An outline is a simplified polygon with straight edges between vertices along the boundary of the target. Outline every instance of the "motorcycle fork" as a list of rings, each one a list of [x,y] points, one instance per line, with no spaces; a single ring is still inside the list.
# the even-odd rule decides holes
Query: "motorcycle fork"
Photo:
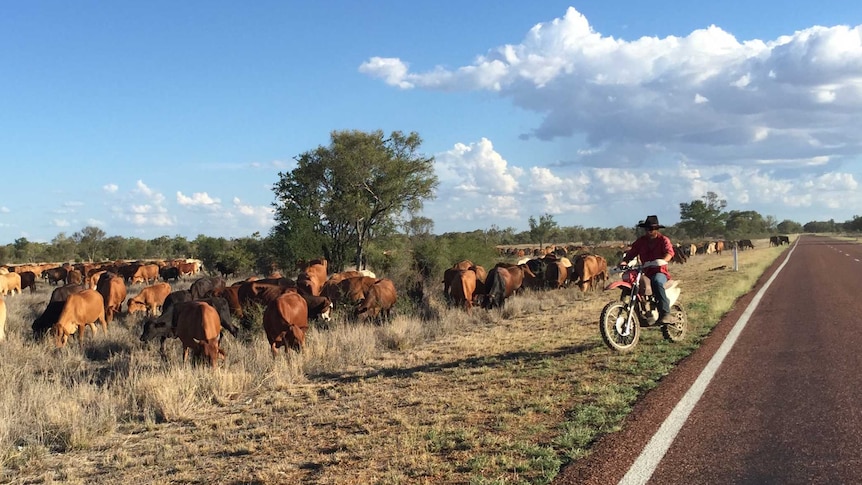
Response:
[[[637,305],[641,304],[638,297],[639,285],[635,283],[628,294],[623,293],[622,299],[626,313],[626,317],[625,322],[621,325],[617,324],[617,330],[620,336],[626,337],[630,335],[632,332],[635,317],[634,313]]]

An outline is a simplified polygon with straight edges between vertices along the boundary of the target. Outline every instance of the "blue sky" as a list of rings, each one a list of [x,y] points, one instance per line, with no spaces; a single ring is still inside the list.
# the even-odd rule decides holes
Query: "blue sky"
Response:
[[[427,202],[423,214],[434,220],[436,233],[510,227],[525,231],[529,217],[550,213],[561,226],[629,226],[648,214],[658,214],[663,224],[678,222],[680,205],[713,191],[728,202],[727,210],[754,210],[779,221],[846,220],[862,213],[862,129],[862,2],[781,2],[531,2],[261,1],[115,2],[5,1],[0,16],[0,164],[6,182],[0,202],[0,244],[22,237],[43,242],[94,224],[111,236],[152,238],[164,235],[241,237],[270,231],[274,184],[300,153],[328,144],[330,131],[347,129],[419,132],[424,153],[435,156],[440,186],[435,200]]]

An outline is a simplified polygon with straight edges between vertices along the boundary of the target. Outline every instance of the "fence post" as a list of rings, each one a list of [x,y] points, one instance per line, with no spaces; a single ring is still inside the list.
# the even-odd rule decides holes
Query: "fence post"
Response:
[[[738,249],[735,244],[733,250],[733,271],[738,271]]]

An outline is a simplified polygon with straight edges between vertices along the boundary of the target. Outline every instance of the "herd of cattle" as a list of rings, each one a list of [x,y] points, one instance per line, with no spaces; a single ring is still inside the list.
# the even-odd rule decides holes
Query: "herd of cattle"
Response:
[[[485,309],[502,308],[507,298],[525,289],[558,289],[572,284],[577,285],[582,292],[601,287],[608,278],[608,264],[605,257],[595,254],[581,254],[571,260],[551,252],[541,257],[520,259],[517,263],[497,263],[490,271],[466,259],[457,263],[444,271],[443,282],[444,298],[452,305],[462,307],[468,312],[472,311],[473,306],[480,306]]]
[[[323,258],[299,264],[296,280],[276,274],[260,279],[253,277],[228,285],[221,276],[201,276],[193,269],[189,275],[195,278],[187,290],[173,291],[170,281],[175,273],[163,270],[173,265],[125,263],[86,272],[82,269],[57,267],[41,268],[40,277],[56,286],[45,309],[32,323],[33,336],[40,338],[50,334],[61,348],[73,334],[81,345],[88,326],[95,335],[100,325],[104,332],[118,314],[144,313],[141,341],[160,339],[160,352],[164,355],[166,338],[178,338],[182,345],[184,361],[188,360],[190,352],[214,365],[225,355],[219,344],[224,329],[236,337],[240,330],[234,319],[247,329],[252,327],[256,306],[263,311],[262,324],[274,356],[282,346],[301,350],[310,319],[328,320],[336,305],[352,305],[350,315],[359,320],[381,321],[388,318],[397,298],[395,286],[389,278],[377,278],[368,271],[347,271],[329,275],[327,261]],[[35,276],[34,267],[4,267],[3,279],[18,281],[26,271]],[[5,337],[5,300],[0,299],[0,339]],[[22,285],[9,287],[9,294],[21,293]],[[136,285],[141,285],[137,294],[127,298],[129,291]],[[73,270],[79,272],[82,278],[68,279]],[[65,269],[65,273],[53,270]]]
[[[221,276],[200,276],[201,264],[196,260],[175,260],[166,262],[59,265],[25,265],[0,267],[0,295],[15,294],[28,287],[35,293],[37,277],[55,286],[44,312],[32,322],[33,335],[41,337],[51,332],[59,348],[74,334],[82,344],[86,326],[96,333],[100,324],[104,332],[118,314],[145,313],[141,341],[160,339],[160,351],[164,355],[166,338],[178,338],[181,342],[185,361],[191,351],[215,364],[225,354],[219,345],[223,329],[236,336],[240,329],[233,322],[236,318],[244,328],[251,328],[254,312],[248,311],[253,305],[263,310],[263,325],[273,356],[281,347],[302,349],[310,319],[328,320],[333,309],[340,305],[348,306],[353,318],[378,322],[389,318],[398,294],[393,281],[364,271],[347,271],[329,274],[326,259],[297,263],[298,272],[295,281],[275,273],[264,279],[248,278],[228,286]],[[443,277],[443,296],[448,303],[471,312],[474,305],[485,309],[502,308],[507,298],[525,289],[554,289],[575,285],[583,292],[603,287],[608,277],[608,260],[599,254],[585,253],[569,258],[554,250],[542,256],[521,258],[515,263],[497,263],[490,271],[468,260],[462,261],[445,270]],[[749,239],[736,241],[712,241],[698,245],[677,245],[673,262],[683,263],[694,254],[719,254],[729,246],[742,250],[755,248]],[[0,297],[0,340],[5,339],[6,302]],[[170,283],[188,277],[195,278],[188,290],[174,291]],[[788,236],[774,236],[769,239],[771,247],[789,243]],[[143,285],[136,295],[127,298],[129,289],[138,284]],[[614,256],[621,257],[625,248],[620,248]]]

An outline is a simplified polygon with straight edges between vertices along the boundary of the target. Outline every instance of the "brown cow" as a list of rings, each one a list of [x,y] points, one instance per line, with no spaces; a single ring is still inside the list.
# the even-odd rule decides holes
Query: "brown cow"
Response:
[[[91,271],[90,275],[88,276],[87,281],[89,288],[93,289],[97,289],[97,284],[102,275],[107,271],[103,270],[96,269],[98,270]]]
[[[0,295],[13,294],[16,290],[20,296],[22,287],[21,278],[20,274],[12,272],[10,273],[0,275]]]
[[[180,277],[190,276],[196,274],[196,264],[189,262],[181,262],[176,265]]]
[[[469,269],[475,265],[469,260],[463,260],[459,262],[454,264],[451,268],[447,268],[444,272],[443,279],[443,286],[444,284],[443,293],[445,298],[449,298],[450,294],[450,289],[451,281],[457,274],[458,270],[465,270]]]
[[[308,328],[308,308],[306,300],[296,292],[290,291],[283,294],[267,305],[263,317],[263,324],[271,349],[273,356],[276,356],[280,347],[289,347],[298,351],[304,346],[305,334]]]
[[[181,341],[183,350],[183,361],[188,362],[189,350],[194,350],[194,356],[198,357],[202,355],[209,360],[213,367],[217,366],[219,359],[224,357],[225,353],[219,346],[219,338],[221,331],[220,317],[218,311],[210,304],[200,301],[188,301],[173,305],[172,321],[168,322],[163,319],[148,320],[144,325],[141,341],[146,341],[158,337],[163,339],[171,337],[177,338]]]
[[[128,313],[133,313],[143,311],[149,314],[155,314],[157,310],[160,311],[166,297],[171,293],[172,289],[169,283],[160,282],[153,285],[142,288],[138,295],[128,299],[127,303]]]
[[[100,321],[104,330],[107,334],[107,326],[104,302],[100,293],[94,290],[88,289],[69,295],[57,321],[53,327],[57,347],[64,347],[69,336],[77,332],[79,345],[83,345],[85,326],[90,325],[94,334],[98,331],[95,322]]]
[[[370,286],[374,284],[377,280],[376,278],[363,276],[362,275],[345,278],[335,284],[328,281],[324,284],[321,295],[330,299],[334,305],[346,299],[349,303],[354,305],[363,299],[366,292]]]
[[[396,304],[397,294],[393,281],[387,278],[381,278],[374,283],[366,292],[363,300],[355,307],[355,315],[362,320],[389,320],[392,307]]]
[[[131,277],[131,284],[143,283],[147,285],[153,284],[157,282],[159,277],[159,266],[156,264],[146,264],[138,267]]]
[[[127,295],[127,290],[123,278],[115,273],[109,272],[102,274],[97,284],[96,290],[102,295],[105,311],[105,317],[109,323],[113,321],[114,314],[122,312],[122,307]]]
[[[46,334],[57,322],[69,295],[83,291],[85,288],[81,285],[64,285],[53,290],[48,304],[43,312],[31,325],[34,337],[40,338]]]
[[[588,254],[581,254],[576,257],[571,268],[572,272],[572,280],[575,281],[582,292],[596,288],[599,280],[605,280],[603,275],[607,270],[607,264],[605,260],[605,269],[602,271],[600,261],[596,255]]]
[[[298,288],[308,294],[316,296],[320,295],[324,284],[327,280],[327,272],[328,264],[327,260],[323,258],[308,261],[308,263],[300,262],[297,265],[300,270],[296,283]]]
[[[224,298],[228,303],[232,315],[237,318],[242,319],[243,313],[242,305],[240,303],[238,293],[241,284],[235,284],[229,287],[214,291],[214,296]]]
[[[450,300],[454,306],[463,306],[467,313],[472,313],[473,302],[476,291],[477,278],[476,271],[471,268],[466,270],[457,270],[457,274],[450,280]]]

